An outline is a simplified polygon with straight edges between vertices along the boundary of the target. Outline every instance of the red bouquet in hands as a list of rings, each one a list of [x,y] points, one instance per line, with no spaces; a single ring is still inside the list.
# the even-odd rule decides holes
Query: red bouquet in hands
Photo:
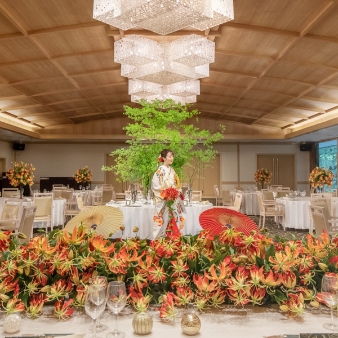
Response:
[[[173,201],[179,197],[180,193],[176,188],[170,187],[163,190],[162,190],[161,194],[160,194],[163,199],[169,201]]]

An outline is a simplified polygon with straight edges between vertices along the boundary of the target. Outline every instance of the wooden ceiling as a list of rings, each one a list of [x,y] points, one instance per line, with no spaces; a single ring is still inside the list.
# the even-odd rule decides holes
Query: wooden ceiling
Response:
[[[93,0],[0,0],[0,127],[37,138],[50,138],[54,135],[70,134],[80,126],[86,125],[87,133],[78,132],[79,138],[94,132],[89,127],[93,125],[119,125],[120,132],[115,130],[114,134],[122,134],[122,126],[126,123],[123,113],[123,104],[131,105],[127,85],[127,79],[120,76],[120,65],[114,62],[114,41],[126,35],[135,33],[156,39],[171,39],[192,33],[206,35],[216,43],[216,60],[210,67],[210,77],[201,80],[201,92],[194,107],[200,110],[206,125],[221,121],[235,131],[238,126],[242,134],[249,130],[261,135],[274,134],[282,138],[306,132],[306,128],[330,120],[335,121],[338,108],[338,6],[336,0],[234,0],[235,20],[203,32],[192,30],[183,30],[164,38],[143,30],[123,31],[92,19]],[[96,135],[101,134],[100,130],[95,130]],[[106,134],[113,134],[111,129]]]

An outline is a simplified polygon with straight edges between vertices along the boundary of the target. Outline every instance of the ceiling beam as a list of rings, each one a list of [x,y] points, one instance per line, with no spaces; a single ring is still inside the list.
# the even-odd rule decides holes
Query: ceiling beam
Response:
[[[247,77],[254,78],[254,79],[258,78],[258,76],[260,75],[247,73],[234,71],[224,69],[214,68],[210,68],[209,71],[211,72],[215,72],[227,74],[242,76]]]
[[[252,58],[265,60],[268,61],[274,61],[275,59],[274,57],[270,56],[253,54],[240,52],[223,50],[219,49],[216,49],[215,52],[216,54],[233,56],[246,57]]]
[[[323,41],[327,42],[338,43],[338,38],[326,36],[321,36],[313,34],[309,34],[309,33],[304,36],[306,38],[317,40]]]
[[[113,68],[102,69],[96,70],[88,71],[72,73],[69,73],[68,76],[72,77],[76,77],[86,75],[99,74],[103,73],[112,72],[121,71],[121,67],[115,67]]]
[[[0,34],[0,40],[10,39],[14,38],[23,37],[24,35],[20,32],[16,32],[14,33]]]
[[[82,57],[84,56],[101,54],[110,53],[114,51],[112,50],[114,49],[110,48],[109,49],[95,50],[83,52],[74,53],[59,55],[57,55],[50,57],[54,60],[61,60],[67,58],[78,57]]]

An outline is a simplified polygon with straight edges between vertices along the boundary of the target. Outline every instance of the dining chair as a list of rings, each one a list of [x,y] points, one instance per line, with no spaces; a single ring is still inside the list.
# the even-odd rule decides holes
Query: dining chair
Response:
[[[102,205],[105,205],[112,200],[116,200],[116,195],[114,189],[103,189],[102,192]]]
[[[2,211],[1,215],[0,224],[0,229],[5,230],[11,230],[16,232],[19,230],[22,211],[22,200],[18,199],[14,199],[6,198],[5,201]]]
[[[273,192],[272,190],[265,189],[261,189],[262,196],[263,200],[264,201],[268,200],[269,201],[274,201],[274,197]]]
[[[214,189],[216,202],[216,206],[221,205],[219,204],[223,202],[222,200],[222,196],[221,198],[220,193],[217,185],[214,185]]]
[[[222,190],[222,205],[225,206],[233,206],[233,203],[230,191],[228,190]]]
[[[102,201],[102,195],[103,191],[101,190],[95,190],[97,191],[93,191],[91,196],[92,200],[92,203],[90,203],[94,206],[102,205],[103,204]]]
[[[237,186],[233,189],[235,189],[235,191],[244,191],[244,188],[241,186]]]
[[[123,192],[125,193],[115,193],[116,197],[116,200],[122,201],[120,200],[125,200],[125,198],[127,191]],[[129,192],[130,194],[130,191]]]
[[[52,186],[52,190],[56,189],[60,189],[61,190],[65,188],[66,188],[66,186],[62,184],[53,184]]]
[[[277,189],[282,188],[282,185],[270,185],[270,188],[273,189]]]
[[[63,189],[54,189],[52,190],[53,196],[53,198],[56,199],[62,198],[62,195]]]
[[[64,222],[63,227],[64,229],[64,225],[68,222],[68,218],[70,219],[77,215],[80,211],[76,202],[75,204],[74,201],[66,201],[66,202],[64,205]]]
[[[313,222],[315,231],[317,236],[322,234],[322,232],[326,232],[330,235],[336,235],[338,232],[338,218],[332,218],[328,217],[327,210],[326,212],[325,207],[316,205],[310,205],[309,208],[312,221]]]
[[[37,208],[34,220],[34,223],[39,222],[45,223],[45,228],[47,234],[48,231],[48,223],[50,226],[52,232],[53,230],[53,193],[34,193],[33,203]]]
[[[263,228],[265,227],[265,223],[266,217],[278,217],[277,221],[278,227],[280,222],[281,224],[282,222],[283,229],[285,232],[285,227],[284,216],[285,214],[284,209],[284,205],[277,203],[274,201],[265,201],[264,202],[263,197],[261,192],[256,192],[260,211],[259,220],[259,228]],[[281,221],[278,219],[281,218]]]
[[[243,197],[243,193],[237,192],[236,192],[233,206],[227,206],[226,208],[240,212],[241,204],[242,206]]]
[[[192,201],[202,201],[202,191],[192,191]]]
[[[113,185],[111,184],[102,184],[101,187],[103,189],[114,189]]]
[[[311,193],[311,198],[332,198],[332,194],[330,193]]]
[[[63,189],[61,192],[61,198],[63,198],[67,200],[67,201],[71,201],[73,198],[74,193],[74,189]]]
[[[2,188],[2,197],[7,197],[18,196],[20,195],[19,188]]]
[[[77,202],[77,206],[79,210],[80,211],[85,210],[90,208],[92,206],[88,206],[84,205],[84,204],[81,194],[79,194],[81,193],[77,194],[76,200]]]
[[[34,220],[37,208],[36,206],[25,206],[22,213],[19,230],[19,233],[23,233],[26,237],[27,238],[19,238],[20,245],[21,244],[31,241],[29,240],[33,237],[33,228]]]
[[[289,192],[290,191],[290,187],[285,187],[281,186],[283,187],[277,188],[277,191],[282,191],[280,192],[284,191]]]
[[[288,196],[288,195],[290,192],[289,190],[285,191],[279,190],[277,190],[277,198],[280,198]]]

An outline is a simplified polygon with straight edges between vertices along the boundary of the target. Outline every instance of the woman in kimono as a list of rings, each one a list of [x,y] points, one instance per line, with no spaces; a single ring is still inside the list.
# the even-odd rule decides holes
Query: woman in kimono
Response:
[[[176,198],[171,208],[171,216],[169,213],[169,209],[167,206],[167,201],[164,201],[162,192],[166,189],[171,187],[179,190],[181,188],[180,181],[175,171],[171,166],[174,159],[174,153],[168,149],[163,149],[158,159],[161,164],[153,175],[152,184],[152,190],[154,194],[155,205],[154,228],[154,238],[157,238],[167,236],[178,237],[181,235],[180,230],[184,225],[184,219],[182,214],[184,211],[182,202],[180,196]]]

